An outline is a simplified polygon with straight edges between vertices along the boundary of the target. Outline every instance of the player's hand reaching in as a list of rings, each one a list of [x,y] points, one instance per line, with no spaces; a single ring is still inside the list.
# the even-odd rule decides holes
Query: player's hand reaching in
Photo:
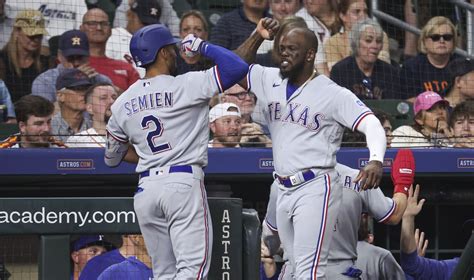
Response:
[[[413,187],[409,188],[408,195],[407,206],[403,216],[406,217],[415,217],[420,212],[425,201],[425,199],[421,199],[419,202],[418,199],[420,188],[418,183],[413,191]]]
[[[279,24],[278,20],[271,18],[266,17],[268,18],[262,18],[259,22],[257,26],[257,32],[265,39],[269,40],[273,40],[273,39],[279,28]]]
[[[368,189],[377,188],[379,185],[381,181],[383,172],[383,167],[382,162],[374,160],[370,161],[369,161],[367,165],[362,169],[360,171],[358,175],[355,180],[356,183],[360,183],[361,188],[364,190]]]
[[[197,37],[193,34],[189,34],[182,40],[181,45],[181,51],[188,57],[193,57],[199,54],[200,54],[200,49],[202,46],[204,41],[198,37]]]
[[[424,257],[428,246],[428,242],[427,238],[425,241],[425,233],[420,231],[418,228],[415,231],[415,241],[417,245],[417,253],[420,257]]]

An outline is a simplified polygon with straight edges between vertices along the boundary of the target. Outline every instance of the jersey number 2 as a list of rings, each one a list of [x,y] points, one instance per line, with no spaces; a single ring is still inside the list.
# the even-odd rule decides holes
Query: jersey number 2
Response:
[[[155,145],[154,140],[156,137],[160,137],[164,131],[163,126],[160,119],[152,115],[147,115],[149,116],[145,116],[142,120],[141,125],[143,129],[151,129],[150,127],[150,123],[153,123],[155,126],[157,128],[151,131],[147,134],[147,143],[151,150],[154,154],[166,151],[171,149],[171,147],[169,143],[159,144]]]

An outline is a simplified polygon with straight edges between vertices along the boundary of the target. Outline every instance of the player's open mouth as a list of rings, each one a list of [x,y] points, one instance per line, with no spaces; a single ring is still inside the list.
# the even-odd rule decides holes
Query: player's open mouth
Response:
[[[289,62],[285,60],[283,60],[280,65],[281,67],[285,67],[289,66]]]

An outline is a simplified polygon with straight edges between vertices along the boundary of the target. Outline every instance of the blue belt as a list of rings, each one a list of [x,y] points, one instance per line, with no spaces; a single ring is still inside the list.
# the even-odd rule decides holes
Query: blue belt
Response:
[[[190,165],[178,165],[176,166],[170,166],[168,172],[169,173],[193,173],[192,166]],[[150,176],[150,172],[151,171],[147,170],[142,172],[139,174],[139,179],[141,179]],[[156,174],[151,174],[154,175]]]
[[[314,179],[316,176],[313,171],[309,170],[300,173],[301,177],[297,174],[290,176],[286,177],[282,177],[278,175],[276,175],[276,177],[282,185],[288,188],[296,186],[310,180]]]

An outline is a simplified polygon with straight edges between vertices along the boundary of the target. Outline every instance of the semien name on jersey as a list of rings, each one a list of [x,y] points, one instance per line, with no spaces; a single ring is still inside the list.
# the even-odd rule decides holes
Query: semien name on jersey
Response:
[[[136,113],[146,110],[164,108],[168,108],[173,106],[173,92],[154,92],[156,93],[151,93],[132,98],[130,101],[125,102],[123,106],[127,113],[127,116],[130,116]]]

